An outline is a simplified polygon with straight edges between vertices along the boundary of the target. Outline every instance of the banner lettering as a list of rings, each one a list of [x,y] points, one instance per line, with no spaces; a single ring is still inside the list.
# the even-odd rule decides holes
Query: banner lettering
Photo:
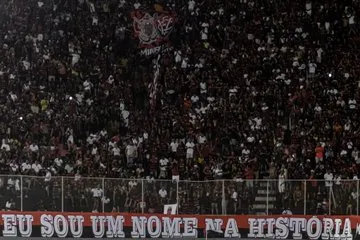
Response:
[[[57,237],[61,238],[65,237],[108,238],[228,238],[258,238],[295,239],[360,239],[360,217],[356,216],[287,216],[283,215],[261,216],[252,216],[248,215],[236,216],[179,215],[112,213],[70,213],[48,212],[1,212],[0,224],[1,228],[0,237]]]

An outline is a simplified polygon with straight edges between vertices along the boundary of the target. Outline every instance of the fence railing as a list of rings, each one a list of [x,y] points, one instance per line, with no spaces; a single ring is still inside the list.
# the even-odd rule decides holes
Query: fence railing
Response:
[[[215,214],[220,215],[243,214],[278,214],[288,211],[294,214],[324,214],[359,215],[359,180],[339,180],[335,181],[313,180],[225,180],[203,181],[184,181],[132,179],[89,178],[59,177],[53,177],[49,180],[43,177],[11,175],[1,175],[0,180],[0,208],[6,210],[37,211],[48,211],[109,212],[113,211],[135,213],[163,213],[165,204],[178,204],[178,214]]]

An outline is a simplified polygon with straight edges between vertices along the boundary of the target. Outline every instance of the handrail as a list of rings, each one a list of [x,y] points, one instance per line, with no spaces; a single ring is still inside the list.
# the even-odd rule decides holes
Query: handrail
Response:
[[[305,179],[276,179],[240,180],[224,179],[201,181],[158,179],[144,179],[102,178],[82,177],[76,182],[74,176],[54,176],[49,180],[42,176],[18,175],[1,175],[0,176],[0,199],[3,199],[1,208],[10,210],[31,211],[41,210],[52,211],[93,211],[104,212],[117,211],[135,213],[162,213],[166,204],[177,205],[177,214],[221,214],[225,215],[240,214],[280,214],[287,211],[296,214],[337,214],[346,215],[359,213],[359,180],[346,179],[333,181]]]

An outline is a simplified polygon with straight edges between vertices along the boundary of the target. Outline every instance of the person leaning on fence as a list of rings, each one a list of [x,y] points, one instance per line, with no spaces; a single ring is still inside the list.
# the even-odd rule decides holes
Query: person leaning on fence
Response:
[[[12,211],[16,209],[15,200],[14,202],[13,198],[12,198],[7,201],[6,202],[5,207],[6,211]]]
[[[286,182],[285,183],[286,179],[286,178],[284,170],[281,170],[278,178],[278,190],[280,194],[283,194],[285,192]]]
[[[176,160],[174,160],[174,161],[171,165],[172,181],[179,182],[180,178],[179,171],[179,166]]]
[[[331,192],[332,192],[333,184],[334,177],[330,169],[329,168],[325,174],[324,173],[325,186],[328,193]]]

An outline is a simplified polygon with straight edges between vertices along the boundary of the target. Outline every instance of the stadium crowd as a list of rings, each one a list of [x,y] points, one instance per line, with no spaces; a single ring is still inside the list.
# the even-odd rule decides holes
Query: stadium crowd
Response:
[[[155,108],[150,106],[148,85],[153,79],[153,66],[151,58],[139,56],[130,13],[136,9],[151,10],[154,1],[105,0],[101,1],[81,0],[10,0],[0,2],[0,97],[1,174],[45,176],[45,180],[57,176],[129,178],[191,180],[237,179],[250,180],[266,178],[325,180],[356,179],[359,173],[359,107],[360,69],[357,65],[359,61],[359,1],[344,0],[328,1],[254,0],[200,1],[171,0],[157,2],[177,13],[177,23],[171,36],[174,51],[164,54],[161,59],[160,77]],[[75,194],[84,195],[73,180],[66,185],[68,192],[65,196],[69,203]],[[113,188],[104,192],[113,201],[112,195],[129,195],[129,189]],[[221,200],[216,199],[205,207],[215,213],[221,212]],[[222,194],[220,190],[203,187],[202,193],[191,200],[209,196],[209,191],[215,191],[214,197]],[[46,185],[45,196],[56,195],[59,184]],[[59,202],[49,204],[39,201],[38,209],[59,209]],[[325,185],[313,191],[322,200],[328,193]],[[0,184],[17,193],[16,181],[7,181]],[[230,183],[228,191],[246,192],[249,186],[242,185],[236,190]],[[39,182],[30,181],[25,183],[30,193]],[[131,200],[137,208],[139,197],[135,194]],[[349,189],[344,196],[346,202],[353,192]],[[98,182],[82,189],[96,189]],[[253,197],[241,200],[247,206]],[[235,204],[233,209],[244,208]],[[9,198],[6,206],[12,206]],[[256,192],[248,191],[250,196]]]

